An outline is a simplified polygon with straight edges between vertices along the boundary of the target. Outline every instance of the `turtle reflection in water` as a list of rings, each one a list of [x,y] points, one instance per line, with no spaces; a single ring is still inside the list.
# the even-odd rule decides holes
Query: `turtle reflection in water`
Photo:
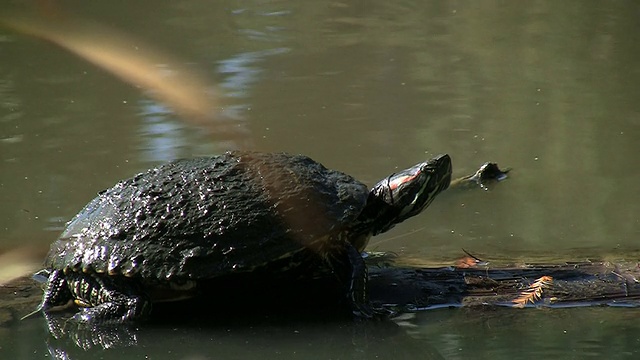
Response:
[[[281,153],[229,152],[219,156],[174,161],[128,179],[101,193],[73,218],[58,240],[53,243],[45,261],[46,287],[40,309],[46,312],[73,302],[81,308],[72,318],[79,323],[120,323],[145,317],[150,311],[152,302],[192,297],[205,280],[255,272],[267,273],[334,274],[355,316],[370,317],[372,313],[366,294],[367,270],[361,254],[371,236],[382,233],[425,209],[438,193],[446,189],[451,181],[451,163],[449,155],[441,155],[384,178],[370,189],[349,175],[329,169],[305,156]]]

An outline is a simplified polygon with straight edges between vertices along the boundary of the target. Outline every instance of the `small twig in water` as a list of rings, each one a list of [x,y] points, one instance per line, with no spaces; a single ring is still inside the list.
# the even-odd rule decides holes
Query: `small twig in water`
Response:
[[[481,260],[481,259],[473,255],[467,251],[463,248],[462,247],[462,251],[466,254],[466,256],[462,258],[457,260],[456,264],[456,268],[474,268],[478,266],[486,266],[490,263],[487,261]]]
[[[513,300],[513,307],[519,308],[523,308],[529,303],[533,304],[538,301],[542,299],[543,291],[551,287],[553,283],[553,278],[550,276],[542,276],[533,282],[527,289],[523,290],[517,298]]]

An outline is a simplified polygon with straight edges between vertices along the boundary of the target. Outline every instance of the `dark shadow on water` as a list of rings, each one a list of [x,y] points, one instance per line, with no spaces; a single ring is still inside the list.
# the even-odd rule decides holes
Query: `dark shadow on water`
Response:
[[[54,358],[65,359],[85,358],[95,355],[105,359],[169,354],[175,359],[195,357],[238,358],[278,358],[293,356],[306,358],[412,358],[418,353],[429,359],[440,359],[439,355],[426,343],[412,339],[392,320],[382,317],[372,320],[355,319],[342,301],[342,296],[332,280],[269,282],[232,279],[232,283],[219,284],[210,288],[219,290],[205,293],[191,300],[155,304],[150,319],[133,325],[81,327],[65,320],[71,313],[55,314],[48,319],[49,335],[46,341],[47,350]]]

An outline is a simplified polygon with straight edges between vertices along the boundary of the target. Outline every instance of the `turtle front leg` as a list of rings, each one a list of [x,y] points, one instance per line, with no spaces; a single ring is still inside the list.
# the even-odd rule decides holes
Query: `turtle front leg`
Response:
[[[51,272],[45,269],[40,271],[33,276],[34,280],[41,282],[46,282],[46,284],[42,302],[40,304],[33,312],[29,313],[21,318],[21,321],[41,311],[46,311],[56,307],[61,307],[69,304],[72,299],[66,280],[62,271],[58,270],[55,270]],[[46,277],[46,280],[41,280]]]
[[[71,318],[81,323],[103,324],[108,323],[117,324],[142,318],[150,313],[151,305],[149,299],[125,279],[115,278],[111,279],[97,275],[88,274],[77,272],[70,272],[65,275],[67,284],[74,301],[82,309]]]
[[[373,317],[374,313],[369,303],[368,298],[367,291],[368,273],[366,265],[360,253],[349,243],[344,256],[343,263],[346,267],[342,273],[342,280],[345,287],[347,299],[351,307],[352,312],[356,317],[369,318]]]
[[[49,274],[42,302],[39,309],[44,310],[48,310],[52,308],[67,305],[72,299],[72,295],[70,291],[63,271],[59,270],[54,270]]]

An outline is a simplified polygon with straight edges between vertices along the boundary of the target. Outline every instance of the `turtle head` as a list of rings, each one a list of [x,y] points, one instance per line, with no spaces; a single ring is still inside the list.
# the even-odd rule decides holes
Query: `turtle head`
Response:
[[[450,158],[447,154],[443,154],[409,168],[393,174],[378,182],[371,190],[367,204],[371,226],[374,235],[387,231],[399,223],[422,212],[440,192],[448,188],[451,180],[452,167]]]

